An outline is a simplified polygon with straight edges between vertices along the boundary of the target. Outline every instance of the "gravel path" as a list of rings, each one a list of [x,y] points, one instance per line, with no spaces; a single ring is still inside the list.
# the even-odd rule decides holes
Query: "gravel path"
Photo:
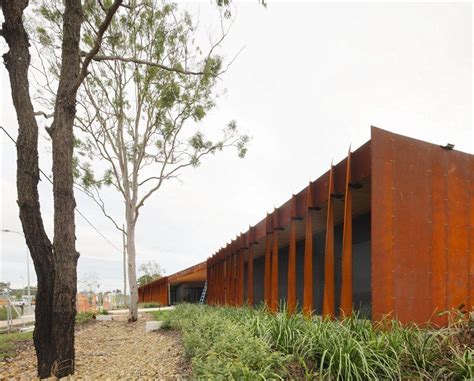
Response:
[[[185,358],[179,332],[165,330],[145,333],[145,318],[132,325],[124,321],[90,322],[76,329],[76,374],[69,380],[124,380],[136,379],[173,380],[180,380],[188,377],[190,373],[188,363]],[[0,380],[18,379],[25,380],[36,379],[36,358],[32,342],[14,358],[6,362],[0,362]]]

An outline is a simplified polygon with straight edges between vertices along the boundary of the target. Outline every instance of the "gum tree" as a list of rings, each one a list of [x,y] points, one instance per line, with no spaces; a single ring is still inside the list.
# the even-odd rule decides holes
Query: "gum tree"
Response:
[[[127,9],[127,17],[116,18],[110,25],[110,38],[104,39],[100,53],[95,58],[97,62],[92,64],[81,95],[77,124],[82,132],[78,146],[83,155],[78,157],[79,174],[82,178],[81,186],[93,196],[107,216],[114,220],[117,228],[122,225],[106,211],[107,206],[101,195],[101,186],[105,184],[115,188],[122,197],[128,259],[128,277],[131,298],[129,320],[136,321],[138,313],[138,290],[136,270],[137,244],[135,234],[140,213],[147,200],[161,188],[166,181],[177,178],[186,167],[198,167],[203,158],[229,147],[236,147],[241,158],[245,155],[248,136],[239,135],[234,121],[230,121],[213,139],[207,138],[204,117],[215,105],[217,93],[216,87],[219,76],[224,70],[221,57],[215,53],[228,32],[224,28],[206,52],[193,42],[197,32],[191,17],[185,12],[180,13],[176,5],[155,1],[143,2],[140,8]],[[97,169],[92,163],[99,161],[107,164],[99,176]],[[92,44],[92,39],[85,33],[84,40]],[[173,70],[162,70],[163,66]]]
[[[176,4],[153,0],[132,1],[117,14],[110,24],[108,32],[88,69],[88,75],[79,94],[75,142],[77,154],[74,161],[76,184],[97,202],[102,211],[126,237],[128,279],[131,298],[129,320],[134,322],[138,316],[138,296],[135,231],[140,213],[147,200],[160,189],[165,181],[177,178],[185,168],[199,166],[203,158],[229,147],[236,147],[241,158],[245,155],[248,137],[238,133],[235,121],[231,121],[216,134],[216,129],[211,129],[212,139],[205,134],[204,117],[214,107],[218,94],[217,86],[219,77],[225,70],[222,57],[217,53],[229,30],[225,16],[221,20],[221,31],[206,49],[195,43],[198,30],[189,14],[178,10]],[[46,28],[43,23],[34,28],[39,51],[50,51],[49,58],[42,60],[39,71],[44,76],[44,90],[50,93],[50,80],[59,74],[57,42],[54,31],[59,32],[60,26],[56,11],[58,1],[45,2],[39,12],[50,22]],[[102,3],[90,2],[84,8],[88,23],[84,26],[82,55],[92,46],[102,10]],[[102,196],[104,185],[117,190],[124,201],[123,220],[111,214]],[[50,108],[49,97],[43,93],[41,97],[43,108]]]

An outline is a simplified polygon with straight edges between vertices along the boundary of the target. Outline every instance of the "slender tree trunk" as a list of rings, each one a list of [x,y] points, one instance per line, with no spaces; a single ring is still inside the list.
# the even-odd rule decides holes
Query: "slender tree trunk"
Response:
[[[53,374],[58,377],[63,377],[74,373],[75,363],[74,340],[74,332],[76,309],[77,277],[77,262],[79,255],[75,247],[75,208],[76,204],[73,191],[73,176],[72,165],[74,142],[73,128],[76,111],[76,92],[75,87],[78,81],[80,66],[80,54],[79,47],[82,18],[82,8],[80,0],[67,0],[63,23],[63,34],[61,70],[54,115],[54,122],[51,129],[53,161],[53,175],[54,183],[53,187],[54,203],[54,231],[53,252],[55,263],[55,277],[52,322],[52,340],[56,345],[55,361]]]
[[[135,322],[138,318],[138,289],[136,275],[136,258],[135,235],[135,224],[128,218],[131,214],[130,209],[132,208],[127,207],[127,243],[128,265],[128,272],[129,284],[130,296],[129,319],[130,322]]]

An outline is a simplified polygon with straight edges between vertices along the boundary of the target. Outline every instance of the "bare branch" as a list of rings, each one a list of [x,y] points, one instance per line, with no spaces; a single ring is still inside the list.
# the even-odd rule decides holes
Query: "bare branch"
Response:
[[[89,189],[76,182],[75,187],[90,198],[98,205],[102,212],[104,216],[110,220],[118,230],[122,232],[126,235],[127,234],[125,230],[117,224],[117,223],[114,219],[107,211],[105,207],[105,204],[100,195],[97,189],[94,187],[96,194],[92,193]]]
[[[116,55],[95,55],[93,58],[94,61],[118,61],[143,65],[151,66],[160,68],[167,71],[185,75],[195,75],[197,76],[205,74],[203,71],[193,71],[185,70],[178,68],[174,67],[170,67],[156,62],[130,57],[124,57]],[[82,55],[86,54],[83,51]]]
[[[34,114],[36,116],[44,116],[44,118],[49,119],[47,118],[51,118],[55,115],[53,114],[48,114],[42,111],[35,111]]]

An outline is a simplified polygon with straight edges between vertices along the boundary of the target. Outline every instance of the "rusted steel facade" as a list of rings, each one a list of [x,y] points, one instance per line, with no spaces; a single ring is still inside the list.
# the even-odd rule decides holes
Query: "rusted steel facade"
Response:
[[[290,313],[300,307],[306,314],[317,313],[327,316],[338,316],[365,308],[374,320],[389,314],[405,322],[446,324],[446,317],[438,317],[437,313],[463,304],[473,309],[474,261],[472,257],[474,238],[474,159],[471,155],[395,134],[372,127],[371,140],[353,152],[300,192],[207,260],[209,291],[207,303],[237,305],[265,302],[271,310],[276,310],[280,302],[286,302]]]
[[[183,301],[190,301],[184,295],[176,295],[176,288],[179,292],[184,286],[195,291],[197,290],[197,295],[192,299],[194,300],[199,297],[207,277],[207,262],[203,262],[196,265],[170,275],[151,282],[143,286],[139,287],[138,291],[139,295],[139,302],[157,302],[163,305],[168,305]]]
[[[378,129],[372,129],[372,285],[373,314],[375,318],[392,311],[403,321],[425,322],[429,319],[440,324],[446,324],[446,316],[438,317],[437,312],[464,305],[472,310],[474,304],[473,295],[474,262],[473,258],[474,232],[474,159],[472,155],[453,150],[444,149],[436,145],[394,134]]]
[[[139,302],[157,302],[166,307],[169,303],[168,291],[169,291],[168,281],[168,277],[163,277],[138,288]]]
[[[297,194],[202,263],[139,288],[140,301],[158,301],[164,305],[170,302],[170,289],[180,282],[208,279],[207,303],[237,306],[265,303],[274,312],[285,302],[290,313],[299,309],[308,314],[318,314],[331,317],[351,314],[354,309],[376,320],[388,314],[404,322],[447,324],[446,316],[439,317],[438,313],[464,304],[472,311],[474,303],[474,168],[474,156],[447,148],[392,133],[372,127],[370,140],[339,162]]]

